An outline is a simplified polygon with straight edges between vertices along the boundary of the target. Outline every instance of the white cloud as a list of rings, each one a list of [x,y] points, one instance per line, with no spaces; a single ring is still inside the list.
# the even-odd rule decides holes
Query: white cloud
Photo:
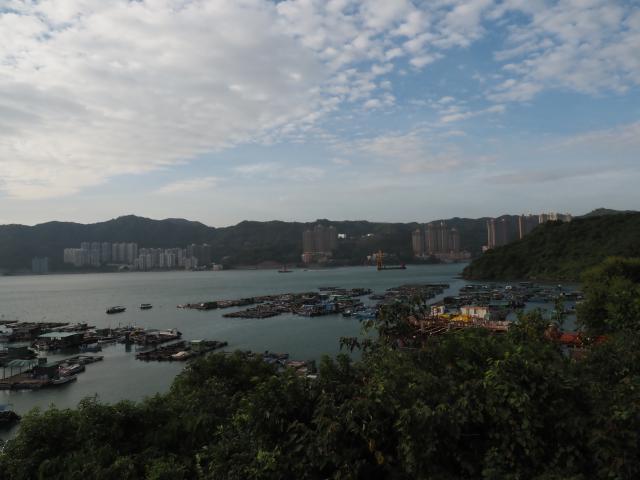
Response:
[[[497,101],[528,101],[545,88],[566,89],[591,94],[605,91],[622,93],[632,86],[640,85],[640,28],[637,9],[624,2],[608,0],[593,0],[585,2],[560,1],[550,5],[543,2],[525,2],[512,0],[501,4],[494,11],[493,17],[500,17],[510,10],[518,11],[528,16],[530,21],[511,27],[507,47],[494,55],[498,61],[510,61],[504,66],[505,70],[518,76],[493,88],[489,93],[489,97]]]
[[[196,178],[177,181],[163,186],[157,190],[157,193],[164,194],[182,194],[214,189],[218,184],[220,180],[218,177],[204,177],[200,178]]]
[[[443,124],[448,124],[454,122],[461,121],[483,115],[494,114],[501,114],[506,111],[506,107],[502,104],[496,104],[485,108],[473,110],[466,107],[462,102],[458,102],[452,97],[444,97],[435,102],[432,102],[432,106],[437,110],[440,116],[439,121]]]
[[[305,130],[345,102],[360,102],[368,108],[391,105],[395,101],[389,81],[374,82],[375,77],[388,75],[395,67],[389,61],[409,54],[412,66],[421,68],[442,56],[428,45],[430,40],[457,33],[440,33],[436,24],[449,10],[445,4],[415,6],[411,1],[291,0],[275,3],[265,0],[203,0],[196,2],[181,0],[43,0],[39,2],[7,1],[0,17],[0,176],[3,192],[12,197],[35,198],[69,194],[122,174],[139,174],[248,141],[274,141],[281,130],[288,135]],[[392,42],[397,35],[419,40],[409,52]]]
[[[353,142],[342,146],[343,151],[357,154],[369,160],[373,159],[381,163],[392,172],[399,172],[403,174],[426,173],[444,172],[457,167],[463,163],[461,153],[454,147],[449,145],[444,147],[436,144],[431,145],[425,133],[420,131],[412,131],[407,133],[398,133],[382,135]]]
[[[242,176],[273,180],[287,180],[301,182],[310,182],[317,181],[324,177],[325,172],[322,168],[311,166],[292,166],[277,162],[263,162],[259,163],[240,165],[233,170]]]
[[[353,163],[352,162],[351,160],[339,157],[335,157],[331,159],[331,163],[332,163],[339,166],[349,166]]]
[[[623,92],[640,83],[640,14],[626,3],[608,0],[546,2],[542,0],[444,0],[424,3],[405,0],[290,0],[275,2],[264,0],[48,0],[34,1],[5,0],[0,15],[0,188],[8,197],[39,198],[68,194],[100,184],[117,175],[143,173],[192,160],[200,156],[246,142],[275,142],[282,138],[303,139],[320,121],[341,108],[374,109],[395,105],[391,73],[408,74],[393,62],[408,62],[417,71],[445,56],[450,48],[467,47],[497,24],[507,29],[509,42],[495,56],[509,78],[485,75],[488,99],[496,102],[529,101],[544,89],[559,88],[591,93],[606,91]],[[493,109],[441,111],[441,122],[448,123],[486,113],[499,113],[500,104]],[[508,12],[519,12],[519,22],[511,24]],[[297,174],[311,178],[319,172],[298,170]]]
[[[562,181],[584,177],[612,175],[617,175],[624,171],[631,170],[637,170],[637,168],[624,168],[604,166],[587,167],[568,169],[561,169],[531,170],[514,172],[501,174],[488,177],[486,180],[491,183],[510,185],[517,184],[544,183]]]
[[[599,150],[610,154],[620,152],[624,152],[637,156],[640,149],[640,122],[629,123],[612,128],[596,130],[573,135],[551,145],[549,149],[581,148],[590,151]]]
[[[323,110],[318,86],[325,78],[319,62],[291,38],[272,28],[276,9],[261,1],[223,2],[210,1],[179,4],[170,0],[143,2],[87,0],[83,2],[66,2],[69,12],[59,13],[56,1],[22,4],[22,20],[16,27],[10,14],[0,14],[3,27],[9,26],[13,44],[0,44],[0,159],[0,174],[5,192],[13,197],[30,198],[67,194],[97,184],[114,175],[143,173],[254,138],[294,122],[303,125],[306,117]],[[66,22],[63,29],[51,29],[48,22]],[[47,16],[50,10],[61,14],[52,18]]]
[[[427,65],[442,57],[439,55],[420,55],[422,56],[413,57],[410,61],[411,65],[417,68],[422,68]]]

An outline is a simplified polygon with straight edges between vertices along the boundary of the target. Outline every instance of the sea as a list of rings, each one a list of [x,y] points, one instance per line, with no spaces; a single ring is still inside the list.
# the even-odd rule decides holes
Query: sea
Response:
[[[339,339],[343,336],[355,336],[361,334],[361,325],[356,319],[335,315],[305,317],[288,314],[264,319],[224,318],[222,314],[242,308],[202,311],[176,308],[180,304],[282,293],[314,291],[321,287],[370,288],[377,294],[389,288],[412,283],[446,283],[451,286],[442,295],[455,294],[466,282],[459,277],[465,264],[442,264],[438,265],[408,266],[407,270],[390,270],[378,271],[373,267],[352,267],[325,269],[295,269],[290,273],[280,273],[275,270],[236,270],[195,272],[187,271],[106,273],[0,277],[0,319],[25,321],[84,322],[99,328],[129,325],[161,329],[177,328],[186,340],[203,339],[227,341],[227,351],[240,350],[286,352],[295,360],[318,360],[324,355],[334,356],[340,352]],[[116,344],[102,348],[103,361],[88,365],[76,382],[54,388],[19,391],[0,391],[0,404],[9,404],[11,409],[22,415],[35,407],[43,409],[53,405],[58,408],[73,408],[84,397],[96,397],[103,402],[111,403],[123,400],[138,400],[168,390],[174,378],[186,365],[181,362],[145,362],[135,359],[136,347]],[[106,307],[121,305],[127,308],[123,314],[106,315]],[[58,360],[73,355],[42,352],[50,360]],[[0,431],[0,438],[7,438],[15,434],[14,430]],[[140,303],[150,303],[154,307],[149,310],[139,310]]]

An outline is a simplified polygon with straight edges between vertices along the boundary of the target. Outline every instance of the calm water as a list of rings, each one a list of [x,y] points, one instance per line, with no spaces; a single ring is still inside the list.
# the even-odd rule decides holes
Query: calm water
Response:
[[[457,278],[464,264],[412,266],[405,270],[377,271],[373,268],[357,267],[323,270],[297,270],[289,274],[280,274],[274,271],[169,272],[0,277],[0,318],[27,321],[45,321],[87,322],[98,327],[105,327],[132,324],[149,328],[178,328],[186,340],[203,338],[228,341],[230,349],[288,352],[295,359],[305,360],[338,353],[338,337],[357,335],[361,329],[358,321],[337,315],[310,318],[287,315],[265,319],[226,319],[221,315],[234,309],[203,311],[176,309],[178,304],[208,300],[238,298],[257,295],[315,290],[320,286],[367,287],[377,292],[406,283],[450,283],[450,292],[457,292],[464,281]],[[16,412],[23,413],[36,406],[45,408],[52,403],[61,408],[74,407],[81,398],[94,395],[106,403],[126,399],[136,400],[168,389],[174,377],[185,365],[176,363],[148,363],[135,360],[135,348],[127,352],[122,344],[103,348],[104,361],[89,365],[76,382],[65,386],[37,391],[0,391],[0,403],[11,403]],[[128,311],[115,315],[105,315],[105,308],[113,305],[125,305]],[[142,311],[137,308],[140,303],[152,303],[153,310]],[[52,359],[68,356],[47,354]]]

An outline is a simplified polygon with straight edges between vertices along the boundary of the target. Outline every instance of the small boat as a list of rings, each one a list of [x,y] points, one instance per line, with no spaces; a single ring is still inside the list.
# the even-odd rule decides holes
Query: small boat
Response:
[[[51,379],[51,385],[61,385],[65,384],[70,383],[77,380],[77,375],[73,375],[69,376],[61,376],[57,378]]]
[[[102,350],[102,348],[100,344],[96,343],[94,344],[86,344],[81,346],[80,349],[81,352],[98,352]]]
[[[10,405],[0,405],[0,427],[13,425],[14,423],[19,421],[22,418],[12,410],[10,409]]]
[[[140,305],[140,309],[143,310],[147,310],[152,308],[153,307],[152,304],[147,303],[143,303]]]
[[[76,359],[76,360],[79,364],[84,365],[94,363],[98,361],[102,361],[104,357],[102,356],[101,356],[79,355]]]
[[[81,372],[85,371],[85,366],[80,364],[72,364],[64,368],[62,365],[59,369],[59,375],[62,377],[67,377],[75,375]]]
[[[107,314],[111,314],[120,313],[124,312],[126,309],[126,307],[122,306],[115,306],[108,308],[106,311]]]

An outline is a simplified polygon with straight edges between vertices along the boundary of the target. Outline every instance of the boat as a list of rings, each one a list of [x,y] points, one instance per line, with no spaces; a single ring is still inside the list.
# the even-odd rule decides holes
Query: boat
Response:
[[[124,312],[126,309],[126,307],[122,306],[112,306],[114,307],[109,307],[106,311],[107,314],[111,314],[120,313]]]
[[[152,308],[153,307],[152,304],[147,303],[143,303],[140,305],[140,309],[143,310],[147,310]]]
[[[405,264],[401,264],[399,265],[387,266],[381,265],[383,266],[378,266],[377,270],[381,271],[382,270],[406,270],[406,268],[407,268]]]
[[[102,350],[102,348],[100,344],[96,343],[92,344],[86,344],[81,346],[80,349],[81,352],[97,352]]]
[[[53,385],[61,385],[65,384],[70,383],[77,380],[77,375],[72,375],[70,376],[59,376],[61,377],[51,379],[50,384]]]
[[[101,356],[79,355],[76,359],[76,360],[79,364],[84,365],[94,363],[98,361],[102,361],[104,357],[102,356]]]
[[[284,264],[282,268],[278,270],[278,273],[290,273],[293,271],[286,268],[288,267],[285,265]]]
[[[72,376],[79,373],[84,371],[85,370],[85,366],[81,364],[72,364],[65,367],[61,366],[59,369],[59,374],[61,377],[65,377]]]
[[[10,405],[9,404],[5,405],[0,405],[0,427],[13,425],[14,423],[19,421],[22,418],[12,410],[10,409]]]

